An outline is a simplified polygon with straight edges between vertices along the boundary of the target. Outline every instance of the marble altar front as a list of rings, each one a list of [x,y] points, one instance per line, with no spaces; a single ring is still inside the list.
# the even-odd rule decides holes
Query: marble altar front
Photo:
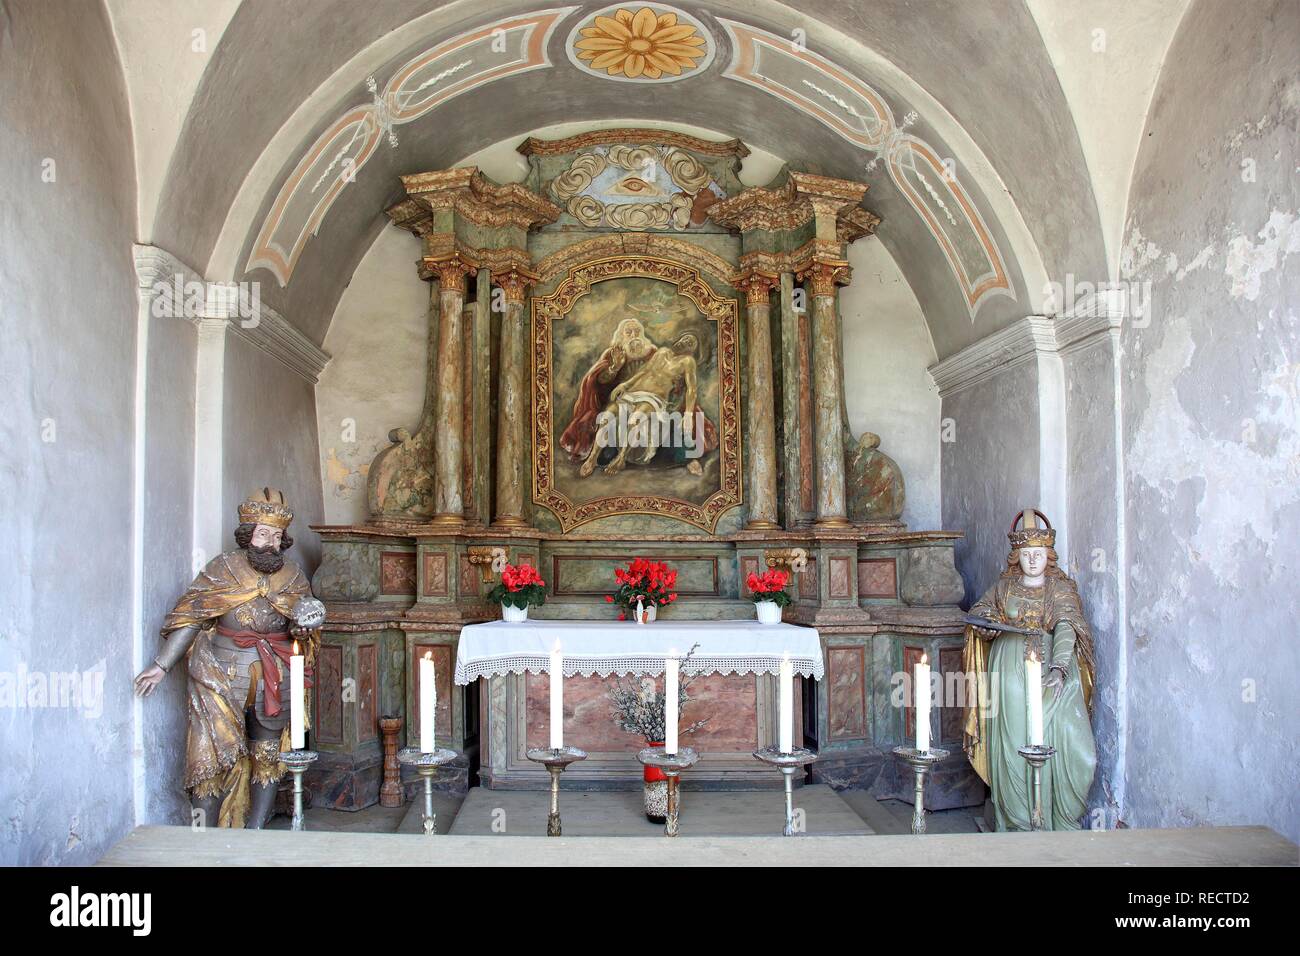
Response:
[[[753,613],[744,578],[769,567],[797,567],[786,623],[816,627],[826,677],[806,684],[799,735],[821,753],[813,778],[886,796],[906,789],[887,754],[915,730],[896,678],[925,653],[940,676],[961,669],[963,585],[952,561],[957,532],[907,530],[902,521],[904,477],[873,435],[847,431],[838,290],[852,279],[846,245],[871,239],[880,221],[862,205],[866,185],[785,169],[766,187],[743,187],[737,175],[746,147],[657,130],[615,129],[520,145],[530,170],[523,184],[498,185],[472,167],[406,175],[388,218],[424,243],[418,274],[430,283],[425,401],[421,421],[398,423],[368,471],[369,518],[352,526],[319,526],[324,555],[312,585],[329,610],[319,661],[316,747],[323,756],[310,781],[328,805],[359,808],[377,800],[381,756],[379,718],[413,714],[415,661],[430,653],[438,679],[438,734],[465,755],[442,785],[541,786],[516,750],[544,740],[546,674],[490,675],[459,689],[452,678],[463,627],[500,617],[488,602],[493,549],[538,568],[547,581],[547,603],[532,616],[545,621],[606,621],[613,653],[628,632],[603,598],[614,589],[613,569],[640,555],[677,568],[680,596],[661,621],[748,619]],[[735,785],[751,750],[771,741],[771,677],[715,674],[700,679],[701,702],[717,717],[693,745],[712,757],[713,773],[691,775],[705,785]],[[575,709],[565,738],[597,755],[582,766],[592,786],[639,786],[638,747],[611,719],[603,677],[567,677],[566,698]],[[680,445],[602,447],[594,439],[597,413],[628,407],[671,411],[693,421]],[[935,807],[980,802],[984,790],[960,757],[961,709],[935,707],[931,738],[959,755],[934,773]]]

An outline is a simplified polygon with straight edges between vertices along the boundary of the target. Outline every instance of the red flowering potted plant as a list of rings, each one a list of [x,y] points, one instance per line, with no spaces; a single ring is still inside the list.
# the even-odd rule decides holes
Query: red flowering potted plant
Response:
[[[781,624],[783,608],[793,601],[785,590],[790,576],[784,571],[777,569],[770,569],[762,574],[750,573],[747,579],[747,586],[754,598],[758,621],[763,624]]]
[[[637,557],[628,567],[615,569],[615,577],[619,585],[614,595],[606,595],[606,602],[616,604],[622,609],[618,620],[626,620],[630,614],[639,624],[655,620],[658,606],[674,603],[678,596],[675,590],[677,572],[664,563]]]
[[[528,606],[542,606],[545,602],[545,583],[538,572],[530,564],[523,564],[518,566],[507,564],[501,574],[501,581],[488,593],[488,599],[501,605],[503,620],[510,622],[521,622],[527,620]]]

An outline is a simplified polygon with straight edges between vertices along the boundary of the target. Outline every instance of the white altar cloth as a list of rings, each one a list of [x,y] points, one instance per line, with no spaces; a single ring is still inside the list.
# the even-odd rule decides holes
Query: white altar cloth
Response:
[[[455,684],[467,684],[479,678],[526,672],[544,673],[550,670],[550,654],[558,640],[562,648],[564,676],[661,675],[670,652],[681,658],[697,643],[693,656],[681,666],[685,673],[718,674],[778,673],[783,656],[788,653],[795,673],[821,680],[825,674],[820,638],[815,628],[785,624],[762,625],[752,620],[718,621],[658,621],[640,626],[634,622],[532,620],[520,623],[499,621],[465,626],[461,631],[455,667]]]

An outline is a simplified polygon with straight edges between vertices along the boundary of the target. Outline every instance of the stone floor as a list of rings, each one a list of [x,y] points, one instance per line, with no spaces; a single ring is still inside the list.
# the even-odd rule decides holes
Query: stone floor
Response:
[[[435,792],[435,813],[438,833],[460,836],[545,834],[549,794],[535,791],[496,791],[474,787],[465,799]],[[879,801],[862,791],[835,791],[824,785],[808,785],[795,792],[795,810],[802,810],[807,835],[878,835],[910,833],[912,805],[895,800]],[[689,792],[683,793],[681,836],[719,837],[779,834],[783,826],[784,805],[779,791]],[[640,792],[562,791],[560,799],[565,836],[641,837],[658,835],[662,829],[644,818]],[[305,813],[305,828],[316,832],[419,833],[422,828],[422,801],[396,808],[373,807],[353,812],[311,807]],[[926,815],[928,833],[976,833],[982,809],[936,811]],[[268,829],[288,829],[291,821],[283,815],[273,818]]]
[[[1266,827],[1240,827],[1023,833],[935,833],[924,835],[703,837],[696,839],[666,839],[662,836],[620,837],[445,836],[424,838],[395,833],[306,831],[194,830],[187,826],[144,826],[131,832],[99,861],[101,866],[206,866],[273,865],[334,866],[652,866],[743,865],[817,867],[840,866],[1295,866],[1298,847]]]

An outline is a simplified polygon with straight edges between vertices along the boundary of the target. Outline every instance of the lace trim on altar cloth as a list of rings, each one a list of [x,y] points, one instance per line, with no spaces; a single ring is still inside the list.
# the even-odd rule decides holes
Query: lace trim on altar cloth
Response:
[[[665,671],[664,657],[585,658],[564,656],[563,661],[563,676],[601,677],[638,675],[661,676]],[[457,661],[454,680],[457,685],[467,684],[478,678],[528,673],[538,674],[548,672],[550,665],[549,655],[517,655],[475,659],[468,662]],[[693,657],[682,663],[683,674],[696,675],[720,674],[724,675],[779,674],[782,658],[768,655],[749,657]],[[790,657],[794,673],[820,681],[824,678],[824,666],[820,660],[815,661],[805,657]]]

